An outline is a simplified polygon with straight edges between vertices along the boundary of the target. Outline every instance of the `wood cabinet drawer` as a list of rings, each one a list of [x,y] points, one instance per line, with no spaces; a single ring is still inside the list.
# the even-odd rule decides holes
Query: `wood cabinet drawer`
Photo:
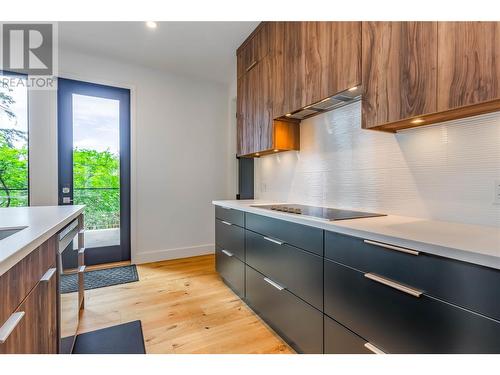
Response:
[[[320,310],[323,311],[323,258],[300,249],[286,244],[280,244],[276,241],[265,237],[261,235],[247,230],[246,233],[246,263],[255,269],[264,274],[291,292]]]
[[[216,230],[215,234],[216,240],[216,245],[217,245],[233,254],[241,260],[245,261],[245,229],[227,222],[216,219]]]
[[[245,264],[231,253],[217,246],[216,251],[216,270],[224,280],[239,297],[244,298],[245,292]]]
[[[354,268],[362,272],[372,272],[421,289],[427,294],[480,313],[487,316],[500,320],[500,300],[497,289],[490,285],[500,285],[500,271],[468,263],[422,253],[415,255],[403,252],[373,244],[365,243],[363,239],[347,236],[331,232],[325,232],[325,257]]]
[[[386,353],[500,353],[500,323],[493,320],[441,301],[424,294],[417,297],[367,278],[366,274],[325,259],[325,313],[372,343]]]
[[[288,342],[293,348],[299,352],[308,353],[323,353],[323,314],[319,311],[284,289],[280,290],[275,286],[272,285],[273,281],[246,265],[246,300],[250,307]]]
[[[247,213],[246,216],[246,228],[253,231],[288,244],[292,245],[311,252],[321,256],[323,256],[323,232],[321,229],[307,226],[259,215]]]
[[[237,225],[244,228],[245,222],[245,215],[243,211],[236,210],[231,208],[228,208],[220,206],[215,206],[215,217],[221,221],[225,221],[234,225]]]
[[[365,347],[366,341],[337,322],[325,315],[324,318],[324,350],[325,354],[370,354],[374,353]]]
[[[46,273],[51,276],[40,282],[35,286],[17,309],[4,321],[0,323],[2,334],[9,332],[5,342],[0,343],[0,354],[53,354],[57,353],[57,284],[55,268],[53,267]]]
[[[47,270],[55,263],[56,257],[56,238],[52,237],[24,258],[7,272],[0,276],[0,325],[7,320],[38,282]]]

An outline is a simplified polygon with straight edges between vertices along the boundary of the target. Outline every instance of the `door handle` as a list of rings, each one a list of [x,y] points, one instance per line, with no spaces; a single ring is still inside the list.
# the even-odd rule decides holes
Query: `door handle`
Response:
[[[17,312],[12,314],[7,320],[0,328],[0,344],[2,344],[6,342],[12,332],[22,320],[26,312],[22,311],[21,312]]]
[[[276,244],[280,245],[280,246],[284,244],[285,242],[275,239],[267,237],[264,236],[263,238],[268,241]]]
[[[223,253],[228,256],[230,257],[234,256],[232,255],[234,254],[226,250],[222,250],[222,254]]]
[[[222,223],[226,225],[231,226],[232,224],[226,221],[221,221]]]
[[[279,284],[270,279],[266,277],[264,279],[265,283],[266,282],[272,286],[280,291],[284,290],[285,288]]]
[[[40,282],[49,282],[52,278],[56,272],[56,268],[50,268],[42,277],[40,280]]]
[[[424,293],[420,290],[415,289],[411,287],[401,284],[376,274],[370,273],[365,273],[364,277],[392,288],[413,296],[418,298],[419,297]]]
[[[364,240],[364,243],[370,244],[372,245],[381,247],[392,250],[405,253],[416,256],[420,255],[419,254],[419,252],[415,250],[405,248],[393,245],[382,243],[376,241],[368,240]]]
[[[385,352],[378,348],[374,345],[368,342],[364,344],[365,349],[366,348],[375,354],[386,354]]]

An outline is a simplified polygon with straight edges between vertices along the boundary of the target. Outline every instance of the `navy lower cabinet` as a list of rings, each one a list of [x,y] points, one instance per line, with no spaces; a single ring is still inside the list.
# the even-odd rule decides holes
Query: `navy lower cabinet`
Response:
[[[227,251],[231,253],[242,261],[246,260],[245,259],[245,229],[229,222],[216,219],[215,222],[216,231],[215,229],[216,236],[215,234],[216,245]]]
[[[245,294],[245,264],[228,251],[219,247],[216,247],[216,269],[225,282],[240,298],[244,298]]]
[[[323,353],[323,314],[318,310],[294,295],[269,278],[246,265],[246,301],[251,308],[279,334],[285,339],[290,346],[300,353]]]
[[[323,258],[314,254],[247,230],[246,233],[246,263],[250,266],[269,277],[299,297],[312,305],[322,311],[323,309]]]
[[[371,347],[369,343],[337,322],[325,315],[324,320],[324,354],[368,354],[375,353],[369,349]]]
[[[412,288],[374,274],[366,274],[325,259],[325,313],[367,340],[376,347],[387,353],[408,353],[429,354],[452,353],[500,353],[500,324],[496,321],[428,296]]]

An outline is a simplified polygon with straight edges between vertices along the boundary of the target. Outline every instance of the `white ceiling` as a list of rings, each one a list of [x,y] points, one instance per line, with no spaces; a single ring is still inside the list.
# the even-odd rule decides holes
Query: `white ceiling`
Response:
[[[154,29],[147,28],[144,22],[59,22],[59,35],[60,47],[112,58],[174,73],[203,79],[226,84],[230,83],[235,67],[235,51],[257,25],[259,22],[158,22],[158,27]]]

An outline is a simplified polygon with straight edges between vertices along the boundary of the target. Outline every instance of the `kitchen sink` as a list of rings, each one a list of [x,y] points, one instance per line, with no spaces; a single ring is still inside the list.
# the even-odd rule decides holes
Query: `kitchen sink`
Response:
[[[24,229],[25,229],[25,227],[21,227],[22,228],[20,228],[0,229],[0,240],[2,240]]]

